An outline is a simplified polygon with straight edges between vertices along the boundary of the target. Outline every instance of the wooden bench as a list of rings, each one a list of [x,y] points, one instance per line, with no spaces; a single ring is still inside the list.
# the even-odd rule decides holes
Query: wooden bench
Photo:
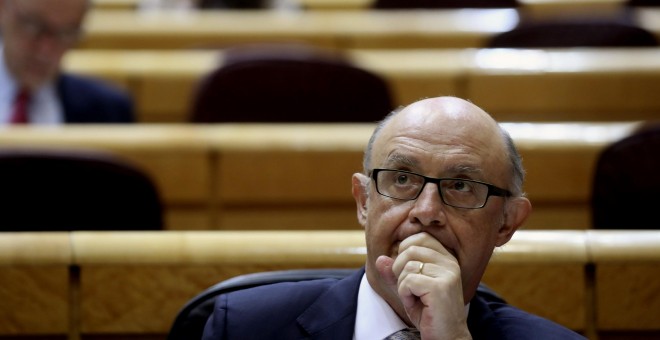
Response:
[[[265,10],[239,11],[167,10],[140,12],[127,10],[123,11],[114,10],[92,11],[85,22],[85,34],[79,47],[98,49],[148,49],[221,48],[241,43],[297,41],[334,49],[365,48],[393,49],[426,48],[473,48],[484,47],[487,41],[495,34],[510,30],[521,21],[520,13],[514,9],[472,9],[468,10],[371,11],[338,10],[334,11],[277,11]],[[660,35],[657,21],[660,10],[651,8],[633,9],[632,18],[636,24]]]
[[[206,288],[229,277],[252,272],[300,268],[356,268],[363,265],[366,253],[363,231],[157,231],[140,232],[4,233],[0,239],[0,276],[3,280],[2,301],[0,308],[0,338],[21,335],[67,336],[71,339],[101,337],[148,339],[160,338],[166,334],[176,314],[185,302]],[[508,244],[496,250],[483,281],[501,294],[509,303],[562,324],[588,335],[590,339],[607,339],[609,335],[654,337],[660,334],[660,304],[656,296],[660,281],[660,231],[569,231],[563,230],[523,231],[518,232]]]
[[[660,49],[653,48],[631,49],[492,50],[488,49],[356,50],[345,51],[348,58],[358,66],[382,76],[390,86],[395,105],[406,105],[421,98],[442,95],[453,95],[472,100],[501,121],[613,121],[655,119],[660,111],[660,98],[653,91],[660,80]],[[114,82],[127,89],[136,100],[138,120],[142,122],[186,122],[196,87],[203,77],[221,64],[223,59],[223,51],[104,51],[78,50],[66,55],[64,66],[66,70],[98,77]]]
[[[620,9],[624,4],[626,0],[518,0],[522,10],[545,15],[565,14],[568,12],[572,13],[588,11],[592,15],[596,12],[603,12],[608,13],[612,11]],[[345,10],[349,9],[358,10],[365,10],[370,8],[374,0],[298,0],[292,2],[300,4],[303,8],[311,10]],[[100,2],[123,1],[121,0],[95,0]]]
[[[318,229],[358,229],[354,202],[350,190],[350,178],[353,173],[362,171],[363,150],[375,125],[369,124],[273,125],[228,124],[208,125],[115,125],[6,128],[0,136],[0,145],[7,147],[72,148],[95,149],[112,152],[141,167],[155,179],[165,202],[167,229],[228,229],[237,227],[263,230],[283,227],[305,229],[313,226]],[[572,229],[587,229],[590,225],[589,199],[593,169],[599,152],[607,145],[627,135],[636,127],[638,123],[505,123],[517,144],[527,170],[525,189],[535,208],[526,226],[535,229],[559,228]]]
[[[220,48],[242,43],[259,42],[303,42],[318,46],[337,49],[354,48],[420,48],[475,47],[482,46],[491,34],[512,29],[518,21],[518,13],[511,8],[490,10],[457,11],[393,12],[349,11],[271,11],[267,10],[245,11],[188,11],[166,10],[149,12],[123,11],[91,11],[85,22],[85,34],[78,48],[109,49],[159,49]]]
[[[544,13],[556,13],[568,10],[572,11],[583,10],[608,10],[617,9],[624,5],[625,0],[519,0],[522,8],[526,10],[531,10]],[[294,6],[299,6],[308,10],[318,10],[359,9],[361,10],[368,9],[373,0],[292,0],[288,2]],[[132,10],[140,8],[140,0],[93,0],[94,9],[104,10],[109,9],[114,9]]]

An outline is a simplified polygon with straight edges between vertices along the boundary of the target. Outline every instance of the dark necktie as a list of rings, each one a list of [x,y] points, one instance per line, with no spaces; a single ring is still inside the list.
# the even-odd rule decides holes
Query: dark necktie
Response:
[[[14,101],[13,111],[10,122],[13,124],[23,124],[28,123],[28,107],[30,99],[30,95],[28,91],[22,88],[17,94]]]
[[[417,340],[421,339],[421,335],[419,331],[417,329],[411,328],[406,328],[408,329],[403,329],[396,332],[386,337],[384,340]]]

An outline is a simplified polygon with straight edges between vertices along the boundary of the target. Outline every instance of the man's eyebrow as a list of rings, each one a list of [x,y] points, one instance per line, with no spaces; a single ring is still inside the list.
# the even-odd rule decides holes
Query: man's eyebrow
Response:
[[[416,167],[419,163],[417,160],[401,154],[397,153],[393,153],[387,156],[389,157],[385,160],[384,165],[387,166],[401,166]]]
[[[479,174],[484,172],[481,168],[472,165],[462,164],[457,164],[459,165],[450,166],[447,170],[447,172],[453,175],[458,174]]]
[[[398,153],[393,153],[388,156],[383,165],[383,166],[387,168],[408,167],[412,169],[417,169],[420,163],[417,159]],[[483,169],[480,167],[468,164],[457,164],[455,165],[451,165],[441,171],[447,175],[445,176],[468,175],[475,175],[483,173]]]

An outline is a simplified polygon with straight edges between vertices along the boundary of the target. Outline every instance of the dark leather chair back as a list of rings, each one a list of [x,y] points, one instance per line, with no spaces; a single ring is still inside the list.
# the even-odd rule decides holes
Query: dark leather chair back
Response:
[[[591,199],[592,211],[592,226],[596,229],[620,229],[624,228],[641,229],[660,229],[660,223],[656,211],[660,206],[660,126],[656,126],[630,136],[609,146],[600,155],[596,165]]]
[[[655,7],[660,6],[660,0],[628,0],[625,4],[627,5],[625,6],[638,7]]]
[[[94,152],[21,149],[1,149],[0,154],[0,205],[2,212],[0,231],[59,231],[82,230],[157,230],[163,227],[161,202],[157,189],[148,176],[136,167],[109,155]]]
[[[285,282],[295,282],[328,278],[337,279],[342,279],[354,273],[356,269],[304,269],[300,270],[288,270],[256,273],[238,276],[221,282],[205,290],[187,302],[177,315],[169,332],[167,340],[178,340],[201,339],[206,322],[213,311],[215,298],[222,294],[263,285]],[[488,300],[506,303],[499,295],[484,284],[480,284],[477,293]]]
[[[527,22],[509,31],[498,34],[491,38],[486,47],[493,48],[559,48],[582,47],[653,47],[659,44],[652,33],[640,27],[616,21],[597,21],[567,20],[561,21]]]
[[[380,120],[393,109],[388,84],[379,76],[352,65],[346,60],[338,56],[306,47],[262,46],[264,47],[240,48],[227,51],[225,63],[203,80],[195,96],[191,116],[191,122],[372,122]]]
[[[450,9],[473,8],[513,8],[518,7],[519,4],[517,0],[375,0],[372,5],[372,8],[377,9],[410,9],[421,8]]]

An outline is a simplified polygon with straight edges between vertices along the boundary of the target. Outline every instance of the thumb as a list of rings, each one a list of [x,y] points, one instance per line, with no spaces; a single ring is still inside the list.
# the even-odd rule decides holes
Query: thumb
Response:
[[[384,255],[380,255],[375,262],[375,266],[380,275],[388,286],[397,287],[398,279],[393,272],[392,268],[394,261],[393,259]]]

